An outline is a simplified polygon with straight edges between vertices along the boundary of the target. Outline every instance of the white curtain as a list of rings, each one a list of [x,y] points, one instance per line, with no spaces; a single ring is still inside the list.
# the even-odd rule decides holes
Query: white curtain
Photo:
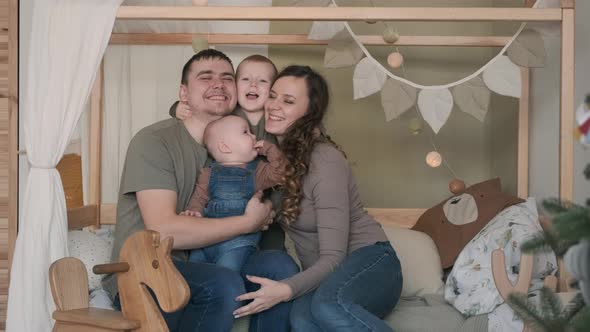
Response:
[[[67,255],[67,227],[65,197],[59,174],[55,167],[61,158],[76,124],[82,112],[111,33],[117,9],[122,0],[34,0],[29,54],[24,63],[27,68],[26,84],[21,104],[21,108],[24,119],[25,143],[28,161],[31,167],[26,186],[12,266],[6,327],[8,332],[41,331],[50,331],[53,323],[51,317],[54,306],[48,282],[48,268],[53,261]]]

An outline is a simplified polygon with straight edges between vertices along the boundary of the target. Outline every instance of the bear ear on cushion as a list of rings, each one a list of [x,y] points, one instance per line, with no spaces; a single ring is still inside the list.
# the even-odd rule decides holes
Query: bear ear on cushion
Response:
[[[459,194],[448,198],[423,213],[412,229],[426,233],[432,238],[436,245],[441,258],[443,268],[451,267],[464,246],[493,218],[501,211],[507,207],[524,202],[524,200],[514,196],[506,194],[501,191],[501,182],[499,178],[494,178],[468,187]]]

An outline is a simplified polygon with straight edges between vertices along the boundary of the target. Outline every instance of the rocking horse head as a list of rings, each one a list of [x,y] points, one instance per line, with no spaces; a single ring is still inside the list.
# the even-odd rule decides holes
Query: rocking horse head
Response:
[[[173,312],[183,307],[188,303],[190,292],[188,285],[185,280],[175,267],[170,257],[173,241],[172,237],[168,237],[161,241],[159,233],[154,231],[145,230],[136,233],[128,238],[121,249],[119,262],[129,264],[129,271],[118,274],[119,291],[123,313],[125,317],[142,321],[141,331],[167,331],[166,325],[154,300],[150,291],[154,294],[161,308],[166,312]],[[149,321],[149,325],[142,323]]]

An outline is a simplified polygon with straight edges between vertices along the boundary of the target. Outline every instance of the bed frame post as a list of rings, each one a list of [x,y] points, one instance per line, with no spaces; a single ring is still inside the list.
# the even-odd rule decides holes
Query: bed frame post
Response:
[[[18,117],[19,111],[18,88],[19,82],[18,78],[19,58],[19,35],[18,30],[19,5],[18,0],[10,0],[8,4],[8,90],[8,195],[8,210],[7,214],[8,218],[8,267],[6,285],[6,291],[8,290],[8,286],[12,261],[17,234],[18,224],[18,202],[19,198],[18,189],[18,161],[19,157],[18,150]],[[2,300],[2,304],[7,303]]]
[[[530,97],[530,69],[528,68],[521,67],[521,96],[519,101],[518,144],[517,171],[517,196],[526,199],[528,196],[529,192],[529,119]]]
[[[561,107],[560,130],[560,199],[568,201],[573,201],[573,163],[574,159],[573,152],[574,137],[573,133],[574,127],[575,67],[575,0],[561,0],[562,12],[562,34],[561,57]],[[559,259],[559,276],[558,289],[562,292],[569,291],[568,281],[570,277],[563,263],[563,259]]]
[[[95,227],[100,228],[101,183],[101,159],[102,141],[101,137],[102,131],[102,113],[103,109],[102,105],[103,97],[103,62],[101,62],[95,80],[91,93],[90,100],[90,127],[89,168],[89,179],[88,204],[96,208],[96,214]]]

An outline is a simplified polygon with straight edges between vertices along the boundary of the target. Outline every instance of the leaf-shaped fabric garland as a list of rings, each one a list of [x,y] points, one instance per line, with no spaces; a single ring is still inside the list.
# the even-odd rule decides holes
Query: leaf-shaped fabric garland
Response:
[[[451,92],[447,89],[427,89],[420,92],[418,96],[418,102],[419,110],[425,120],[433,130],[436,135],[447,120],[453,108],[453,98]]]
[[[385,73],[381,69],[381,68],[375,65],[371,58],[365,57],[355,66],[353,77],[353,82],[354,100],[369,96],[381,90],[387,77]]]
[[[511,62],[507,56],[499,56],[483,73],[483,80],[489,89],[501,95],[509,96],[517,98],[520,98],[522,86],[521,68]]]
[[[388,79],[381,90],[381,100],[387,122],[398,117],[412,107],[416,103],[417,95],[417,90],[413,87],[393,79]]]
[[[362,50],[352,38],[347,30],[343,30],[336,34],[329,43],[326,49],[324,59],[324,67],[329,68],[338,68],[350,66],[357,64],[361,60],[364,55]]]
[[[474,77],[474,78],[464,83],[454,87],[452,90],[454,101],[462,111],[471,115],[480,121],[483,122],[489,108],[491,92],[485,84],[482,78],[478,77]]]
[[[507,54],[511,61],[516,64],[523,67],[543,67],[545,64],[546,56],[546,52],[543,38],[542,38],[540,33],[534,30],[528,29],[524,29],[509,47],[507,50]]]
[[[317,21],[312,24],[312,26],[308,35],[308,39],[313,40],[328,40],[334,37],[336,34],[345,29],[345,25],[344,22],[329,22]]]

